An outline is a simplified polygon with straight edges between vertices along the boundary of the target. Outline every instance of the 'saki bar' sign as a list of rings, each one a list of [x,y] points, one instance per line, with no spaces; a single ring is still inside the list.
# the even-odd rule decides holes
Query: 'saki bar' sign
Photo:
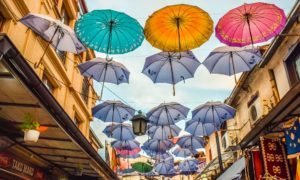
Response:
[[[38,180],[43,180],[44,178],[44,173],[38,169],[33,167],[32,166],[20,161],[20,160],[17,159],[6,153],[0,153],[0,168],[2,168],[15,173],[22,176],[27,177],[31,179]]]

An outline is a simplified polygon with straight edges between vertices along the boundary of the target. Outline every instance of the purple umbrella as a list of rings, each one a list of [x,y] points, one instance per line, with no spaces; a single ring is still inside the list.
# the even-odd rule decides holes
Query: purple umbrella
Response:
[[[184,148],[178,147],[172,152],[175,156],[180,157],[186,157],[191,156],[195,154],[197,154],[197,152],[198,151],[187,148]]]
[[[196,136],[210,136],[214,131],[219,130],[219,127],[212,123],[204,123],[200,121],[202,120],[195,119],[194,120],[190,120],[186,122],[185,129],[185,131],[190,133],[191,135]]]
[[[102,86],[100,97],[101,97],[103,93],[104,83],[106,82],[116,84],[118,85],[122,83],[128,83],[129,81],[129,75],[130,73],[124,65],[115,61],[112,60],[108,61],[105,59],[99,58],[95,58],[95,59],[87,61],[88,62],[81,63],[78,67],[82,75],[88,77],[92,78],[97,81],[103,83]]]
[[[204,141],[202,137],[194,136],[190,135],[187,135],[180,137],[177,142],[176,144],[177,144],[182,148],[189,148],[193,150],[201,148],[204,148]]]
[[[157,139],[151,139],[149,140],[148,140],[144,143],[143,148],[145,150],[149,150],[159,152],[165,152],[173,147],[174,147],[174,145],[172,141],[167,139],[163,140]]]
[[[116,140],[111,142],[111,146],[114,148],[126,150],[132,150],[138,148],[139,148],[140,144],[138,141],[134,140],[127,140],[119,141],[121,140]]]
[[[181,162],[180,161],[179,167],[180,173],[186,175],[193,174],[197,172],[198,168],[199,161],[195,159],[189,159],[185,160]]]
[[[154,83],[167,83],[173,85],[173,96],[175,96],[175,84],[181,81],[185,81],[186,79],[194,77],[194,74],[196,70],[201,63],[197,60],[191,51],[176,53],[172,52],[161,52],[146,58],[146,61],[142,73],[149,77]]]
[[[125,123],[121,124],[113,123],[115,124],[108,125],[103,131],[103,133],[107,135],[109,137],[114,138],[121,141],[132,140],[136,137],[135,136],[133,133],[133,130],[131,125]]]
[[[74,30],[69,27],[58,20],[56,20],[48,16],[39,14],[31,13],[27,14],[27,15],[20,19],[21,24],[22,23],[31,29],[37,34],[43,38],[44,40],[48,42],[48,44],[40,60],[35,66],[38,67],[42,60],[50,44],[56,49],[62,51],[73,52],[71,53],[79,54],[82,52],[86,51],[86,49],[82,43],[80,42],[75,34]]]
[[[149,138],[155,139],[159,139],[163,140],[166,139],[170,139],[176,136],[178,136],[181,130],[177,125],[161,125],[155,126],[157,125],[153,125],[149,124],[148,127],[147,134],[151,137]]]

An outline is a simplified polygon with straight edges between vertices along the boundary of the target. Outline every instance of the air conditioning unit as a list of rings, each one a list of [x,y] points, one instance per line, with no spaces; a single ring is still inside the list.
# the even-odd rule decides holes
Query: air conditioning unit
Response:
[[[260,98],[258,96],[251,104],[248,109],[250,121],[252,126],[254,124],[258,121],[256,120],[258,120],[264,115],[263,106]]]
[[[221,143],[222,141],[222,146],[225,152],[229,147],[235,146],[236,144],[236,142],[235,137],[229,136],[228,132],[227,132],[222,136],[222,140]]]

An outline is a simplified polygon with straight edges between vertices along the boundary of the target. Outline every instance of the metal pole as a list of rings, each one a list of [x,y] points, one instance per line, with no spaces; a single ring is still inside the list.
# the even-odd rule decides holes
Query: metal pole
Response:
[[[220,145],[219,141],[219,137],[217,131],[215,131],[216,140],[217,150],[219,165],[221,173],[223,170],[222,159]],[[212,106],[212,112],[213,122],[215,125],[214,116],[214,106]]]

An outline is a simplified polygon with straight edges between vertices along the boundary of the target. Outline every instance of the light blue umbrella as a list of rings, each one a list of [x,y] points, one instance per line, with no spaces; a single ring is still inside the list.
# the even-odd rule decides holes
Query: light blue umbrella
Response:
[[[189,108],[186,107],[178,103],[174,102],[169,102],[171,103],[161,103],[160,105],[153,108],[149,111],[146,115],[150,122],[151,123],[155,125],[173,125],[183,119],[186,118],[189,111]]]
[[[250,47],[250,46],[239,48],[241,47],[237,47],[223,46],[225,47],[220,47],[213,50],[203,62],[204,66],[208,69],[210,73],[219,74],[230,75],[228,76],[234,75],[241,72],[249,71],[258,63],[262,60],[262,56],[259,50],[260,49]],[[235,76],[235,81],[237,82],[236,78]]]
[[[161,175],[164,174],[168,174],[173,168],[174,170],[174,161],[173,157],[171,157],[169,158],[160,160],[160,161],[155,164],[154,168],[155,172],[156,172]]]
[[[179,163],[179,168],[180,174],[184,174],[186,175],[193,174],[197,172],[198,168],[199,161],[195,159],[189,159],[185,160]]]
[[[203,123],[212,123],[217,125],[215,126],[219,126],[226,120],[234,118],[236,111],[235,109],[228,105],[221,102],[207,102],[206,104],[200,105],[193,110],[192,113],[192,119],[195,120],[195,119],[198,120]]]
[[[146,150],[144,146],[141,147],[147,155],[156,160],[166,159],[167,158],[168,158],[173,156],[168,152],[162,152],[152,151],[147,149]]]
[[[135,112],[135,109],[127,105],[126,105],[120,101],[114,101],[108,100],[92,108],[92,112],[93,116],[103,121],[104,122],[112,122],[121,123],[125,121],[130,120],[133,116]]]
[[[186,122],[185,129],[185,131],[190,133],[191,135],[196,136],[210,136],[214,131],[219,130],[219,127],[212,123],[202,123],[201,120],[195,119],[194,120],[190,120]]]
[[[103,133],[107,135],[108,137],[116,139],[121,141],[132,140],[136,137],[135,136],[133,132],[132,126],[129,124],[124,123],[120,124],[113,123],[113,124],[106,126],[106,127],[103,131]]]
[[[118,157],[121,158],[135,159],[140,157],[142,155],[138,154],[117,154]]]
[[[134,50],[140,46],[144,40],[143,29],[137,20],[124,13],[112,10],[95,10],[81,16],[76,22],[75,27],[75,31],[80,40],[87,46],[92,49],[96,51],[108,54],[123,54]]]
[[[162,52],[158,53],[146,58],[146,61],[142,73],[149,77],[154,83],[167,83],[173,85],[173,95],[175,95],[175,84],[181,81],[185,81],[186,79],[193,78],[196,70],[201,63],[199,62],[191,51],[176,53],[172,52]]]
[[[192,155],[197,154],[197,152],[198,151],[187,148],[184,148],[178,147],[171,153],[178,157],[183,157],[194,156]]]
[[[166,139],[170,139],[176,136],[178,136],[181,130],[177,125],[160,125],[156,126],[156,125],[149,124],[148,127],[147,133],[150,138],[155,139],[162,139],[162,140]]]
[[[220,102],[207,102],[206,104],[200,105],[193,110],[192,113],[192,119],[194,120],[198,120],[203,123],[212,123],[217,127],[215,133],[217,148],[219,165],[221,172],[223,169],[223,167],[221,153],[219,141],[219,137],[216,131],[218,130],[222,123],[229,119],[230,119],[234,118],[236,111],[234,108],[224,103]]]
[[[188,148],[194,150],[201,148],[204,148],[204,141],[202,137],[194,136],[190,135],[187,135],[180,137],[177,142],[176,144],[180,146],[182,148]]]
[[[148,140],[144,143],[143,148],[143,149],[159,152],[164,152],[172,148],[173,146],[174,148],[174,145],[172,141],[167,139],[163,140],[157,139],[149,139],[151,140]]]
[[[95,58],[95,59],[87,61],[78,65],[78,68],[83,76],[91,78],[99,82],[102,82],[102,87],[100,97],[101,97],[103,93],[104,83],[106,82],[119,85],[120,84],[129,82],[129,75],[130,73],[124,65],[115,61],[112,60],[108,61],[105,59],[99,58]]]
[[[134,140],[126,140],[122,141],[118,140],[113,141],[111,142],[111,146],[114,148],[125,150],[132,150],[138,148],[139,148],[140,144],[138,141]]]

